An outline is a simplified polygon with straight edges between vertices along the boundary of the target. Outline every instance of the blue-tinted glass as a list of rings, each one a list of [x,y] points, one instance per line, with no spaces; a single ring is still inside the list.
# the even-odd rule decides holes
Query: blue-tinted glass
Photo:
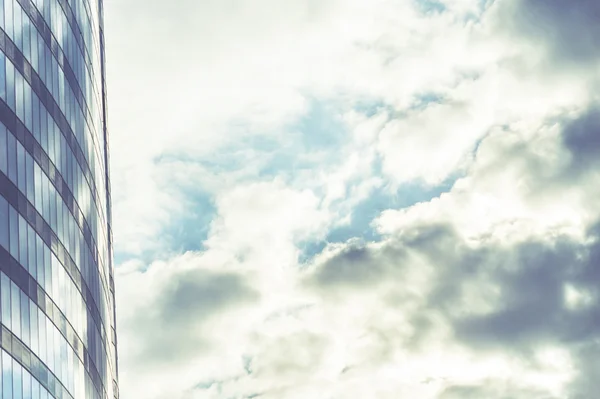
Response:
[[[14,33],[13,40],[20,50],[22,51],[23,46],[22,45],[22,39],[23,23],[21,14],[21,8],[17,2],[13,7],[14,23]]]
[[[42,175],[42,209],[41,207],[42,212],[41,212],[48,223],[49,221],[50,200],[49,197],[49,183],[47,178],[43,173]]]
[[[12,371],[12,358],[4,351],[2,351],[2,398],[13,398],[12,381],[13,374]]]
[[[32,380],[32,393],[31,398],[34,399],[40,399],[40,385],[34,377]]]
[[[42,172],[38,164],[35,162],[34,169],[34,185],[35,199],[34,205],[39,211],[42,207]]]
[[[15,111],[15,71],[14,66],[11,62],[7,60],[6,65],[6,95],[7,103],[12,110]],[[9,3],[11,2],[6,2]]]
[[[16,185],[17,183],[17,143],[15,137],[11,134],[7,134],[8,156],[8,175],[11,181]]]
[[[0,196],[0,246],[4,247],[5,249],[9,249],[9,208],[8,203],[4,197]]]
[[[0,285],[1,310],[2,324],[7,326],[11,326],[11,298],[10,281],[7,275],[1,272]]]
[[[108,365],[105,343],[99,338],[113,329],[105,298],[105,282],[99,279],[107,278],[111,260],[107,256],[105,218],[99,218],[97,212],[106,213],[105,172],[102,161],[105,155],[102,111],[95,99],[104,95],[96,90],[102,86],[102,70],[95,70],[95,76],[90,75],[80,45],[93,51],[102,50],[97,28],[93,32],[84,5],[99,8],[97,0],[36,0],[28,1],[0,0],[0,25],[15,48],[7,41],[11,61],[0,50],[0,96],[17,117],[5,112],[0,117],[0,171],[8,177],[42,217],[39,221],[22,202],[23,196],[11,196],[10,201],[0,197],[0,243],[19,264],[13,263],[2,277],[0,300],[2,321],[43,363],[32,363],[33,371],[24,368],[7,355],[8,364],[2,358],[2,370],[10,368],[8,385],[0,378],[0,396],[8,398],[44,399],[52,397],[32,374],[42,379],[55,396],[80,399],[104,399],[105,393],[112,398],[113,371]],[[81,210],[93,238],[92,253],[84,239],[78,217]],[[74,326],[76,336],[63,334],[54,321],[63,323],[62,314]],[[84,364],[71,348],[80,339],[84,343],[83,356],[91,361]],[[100,375],[100,386],[96,387],[90,378],[92,363]],[[35,26],[43,26],[43,35],[54,40],[51,51]],[[98,313],[106,325],[99,325],[90,312]],[[70,67],[77,81],[69,79],[65,73]],[[1,123],[8,121],[15,131],[9,132]],[[57,180],[50,181],[48,177],[53,171],[59,174]],[[84,42],[75,41],[74,31],[83,38]],[[19,359],[26,355],[17,345]],[[62,179],[63,186],[54,187],[54,182]],[[75,199],[75,206],[67,206],[65,202]],[[30,294],[35,296],[41,307],[29,298]],[[98,28],[102,23],[96,19],[92,24]],[[98,188],[97,194],[92,196],[91,187]],[[82,153],[81,163],[73,155]],[[63,187],[68,187],[70,192],[63,192]],[[87,305],[90,294],[93,301]],[[51,239],[53,251],[49,249]]]
[[[24,14],[22,16],[24,25],[23,36],[23,52],[28,60],[29,61],[31,62],[31,46],[30,31],[29,26],[30,28],[30,23],[29,19],[26,14],[22,13]]]
[[[2,124],[0,124],[0,171],[6,175],[8,175],[8,151],[7,134],[6,127]]]
[[[34,353],[39,353],[39,346],[38,325],[38,316],[37,311],[38,313],[37,307],[34,302],[30,301],[30,317],[31,339],[31,348]]]
[[[42,112],[40,118],[41,125],[40,127],[41,137],[41,141],[40,143],[44,151],[48,152],[48,129],[47,127],[48,123],[48,119],[49,117],[45,109],[42,109]]]
[[[47,359],[48,359],[47,355],[49,350],[48,351],[47,337],[46,320],[45,316],[42,312],[38,312],[39,344],[40,348],[39,349],[39,355],[42,361],[47,364],[48,363]]]
[[[24,122],[25,118],[24,117],[24,97],[23,92],[24,80],[22,76],[19,72],[15,72],[15,94],[16,112],[17,116],[20,120]]]
[[[31,381],[32,379],[30,374],[24,370],[23,375],[23,399],[32,399],[32,390]]]
[[[22,374],[23,370],[21,366],[20,366],[18,362],[13,362],[13,398],[16,399],[22,399]]]
[[[0,98],[6,100],[6,73],[5,66],[6,60],[4,54],[0,52]]]
[[[21,318],[20,305],[21,301],[20,292],[19,288],[11,281],[11,323],[10,328],[17,337],[21,338]]]
[[[34,201],[34,162],[32,156],[26,153],[25,163],[26,169],[26,188],[27,186],[26,195],[28,199],[32,204]]]
[[[10,253],[15,259],[19,259],[19,244],[18,240],[19,236],[18,219],[18,215],[16,211],[13,207],[9,207],[9,227]]]
[[[44,266],[46,261],[45,246],[42,241],[41,237],[37,236],[36,238],[37,256],[38,261],[37,264],[37,280],[40,285],[44,288]]]
[[[31,39],[32,65],[37,72],[39,69],[39,64],[38,49],[39,51],[38,38],[39,38],[36,28],[35,30],[32,25],[31,34]]]
[[[32,115],[33,111],[32,106],[32,93],[31,88],[29,84],[25,83],[24,88],[24,95],[25,121],[24,119],[25,125],[29,131],[33,131],[32,122]]]
[[[48,185],[49,196],[48,197],[50,202],[49,203],[49,220],[51,227],[53,231],[56,231],[57,218],[56,214],[57,202],[57,197],[56,192],[54,188],[50,182]]]
[[[19,216],[19,256],[18,258],[21,263],[27,270],[29,266],[28,257],[28,252],[27,247],[28,243],[27,232],[27,223],[23,217]]]
[[[36,235],[33,228],[29,225],[27,225],[27,236],[28,266],[28,270],[31,275],[35,276],[36,264]]]
[[[25,150],[21,143],[17,142],[17,183],[20,191],[25,194],[26,192],[26,179]]]
[[[3,26],[5,25],[4,18],[4,1],[6,0],[0,0],[0,25]]]
[[[34,233],[35,237],[36,260],[36,266],[35,268],[31,267],[30,271],[33,277],[40,283],[39,272],[41,267],[43,267],[43,244],[42,240],[40,236]]]
[[[24,343],[30,348],[30,334],[29,299],[25,293],[21,291],[21,338]]]
[[[11,1],[5,1],[5,30],[9,37],[13,38],[13,2]]]
[[[32,126],[33,130],[33,133],[35,137],[38,142],[40,141],[40,105],[39,98],[34,93],[32,102],[33,106],[32,113],[33,122]]]
[[[51,264],[51,254],[49,248],[45,245],[44,252],[44,269],[43,274],[45,278],[44,283],[44,289],[48,292],[52,291],[51,290],[52,275]]]

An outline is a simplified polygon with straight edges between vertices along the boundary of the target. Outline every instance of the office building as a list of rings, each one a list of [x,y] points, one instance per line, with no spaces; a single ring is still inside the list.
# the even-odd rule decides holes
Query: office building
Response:
[[[106,116],[107,112],[104,58],[103,16],[102,0],[0,0],[0,353],[0,397],[4,399],[45,399],[49,398],[118,399],[116,343],[110,219],[111,213]]]

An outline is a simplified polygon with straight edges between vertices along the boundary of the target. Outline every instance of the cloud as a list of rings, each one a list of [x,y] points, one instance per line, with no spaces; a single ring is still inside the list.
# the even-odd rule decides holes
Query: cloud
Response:
[[[596,105],[594,105],[575,118],[566,122],[562,135],[565,146],[571,154],[572,160],[572,167],[576,173],[581,173],[593,168],[597,162],[600,151],[600,108]]]
[[[545,49],[548,54],[549,62],[565,63],[572,67],[578,64],[590,66],[598,63],[598,57],[600,53],[600,33],[596,19],[600,12],[600,7],[597,2],[590,0],[579,1],[576,6],[565,0],[553,0],[541,3],[534,0],[512,0],[504,2],[497,2],[499,17],[520,37],[524,37],[536,43],[545,45]]]
[[[246,285],[242,276],[228,273],[217,273],[199,269],[173,273],[165,270],[151,270],[155,268],[166,269],[174,265],[153,265],[141,279],[151,280],[142,286],[144,289],[157,291],[152,294],[152,300],[136,309],[136,314],[128,316],[125,322],[133,334],[144,337],[138,358],[133,360],[140,368],[144,365],[160,363],[168,364],[173,361],[184,362],[198,350],[209,343],[204,341],[201,332],[203,326],[216,314],[226,312],[227,308],[242,303],[257,300],[258,294]],[[141,283],[139,273],[125,279],[135,279],[137,285]],[[150,277],[153,273],[160,275]],[[179,263],[185,260],[179,258]]]
[[[419,375],[420,379],[443,378],[438,390],[431,389],[428,397],[469,397],[486,391],[487,397],[527,397],[560,397],[589,388],[590,378],[584,378],[589,387],[575,382],[580,376],[574,372],[577,363],[586,361],[579,351],[580,346],[594,345],[598,337],[597,321],[600,305],[597,287],[597,270],[598,237],[591,231],[589,238],[593,245],[584,245],[565,237],[541,243],[533,237],[516,246],[507,247],[500,242],[489,241],[472,246],[446,227],[432,226],[421,234],[411,231],[411,237],[392,238],[384,244],[361,249],[347,248],[315,267],[315,278],[310,278],[311,285],[316,285],[325,297],[341,286],[348,287],[348,276],[352,276],[352,290],[346,290],[340,303],[357,295],[370,313],[371,305],[362,296],[377,296],[395,300],[377,306],[378,319],[369,319],[368,325],[361,323],[360,311],[353,311],[354,329],[376,328],[389,312],[395,311],[409,323],[404,332],[389,326],[381,332],[397,342],[379,339],[378,343],[389,342],[379,358],[390,361],[400,354],[426,357],[437,351],[431,344],[442,339],[444,348],[439,356],[446,358],[456,344],[467,352],[461,355],[479,365],[493,360],[481,374],[469,369],[462,373],[453,373],[444,364],[438,371],[432,364],[428,371]],[[570,308],[565,292],[570,285],[589,298],[581,308]],[[505,372],[504,366],[519,371],[520,375]],[[501,374],[506,381],[495,381]],[[411,253],[411,258],[398,254]],[[419,364],[413,357],[410,364]]]
[[[501,381],[492,381],[486,381],[486,386],[452,386],[445,390],[440,397],[440,399],[472,399],[485,397],[486,398],[506,398],[508,397],[517,399],[526,398],[546,399],[549,396],[544,391],[531,390],[508,387]]]
[[[455,37],[451,19],[437,16],[434,21],[416,12],[409,4],[381,1],[367,6],[361,1],[297,2],[283,9],[278,2],[263,0],[258,3],[239,2],[235,7],[222,2],[180,2],[165,9],[136,1],[107,2],[107,37],[110,62],[108,69],[111,91],[112,123],[120,132],[111,136],[114,173],[116,224],[124,224],[116,229],[118,248],[140,254],[154,244],[162,228],[170,222],[169,214],[186,212],[173,204],[181,204],[182,196],[173,194],[172,181],[162,179],[166,166],[155,164],[160,155],[168,154],[182,161],[213,156],[251,138],[266,138],[283,148],[298,130],[307,138],[323,137],[327,132],[316,133],[310,124],[311,102],[316,98],[320,104],[329,104],[327,115],[339,107],[341,116],[351,111],[355,102],[382,102],[407,106],[432,82],[454,81],[455,54],[448,51],[443,40],[463,40],[462,33]],[[315,159],[314,152],[323,151],[309,147],[292,149],[289,159]],[[435,54],[446,67],[430,68],[429,54]],[[411,58],[409,63],[396,58],[401,51]],[[432,37],[447,37],[428,44]]]
[[[184,1],[166,5],[132,0],[107,3],[111,94],[115,235],[118,260],[117,282],[122,395],[153,398],[414,398],[589,398],[598,390],[594,357],[598,350],[600,231],[598,155],[597,56],[592,21],[596,6],[585,0],[568,8],[561,2],[443,0],[439,2],[339,1],[256,2]]]
[[[326,261],[313,278],[317,284],[326,286],[343,285],[359,286],[362,287],[371,285],[381,279],[385,274],[386,265],[384,259],[373,259],[374,254],[367,248],[363,246],[355,245],[342,245],[333,259]],[[399,258],[395,261],[401,261]]]
[[[213,345],[220,345],[218,333],[224,328],[220,320],[229,317],[238,317],[244,308],[259,302],[261,294],[249,286],[243,273],[230,270],[220,270],[224,264],[215,264],[215,259],[199,257],[190,253],[171,258],[168,262],[156,261],[147,268],[141,269],[139,264],[122,265],[118,270],[118,301],[123,304],[118,314],[120,327],[120,344],[124,349],[120,355],[121,376],[135,392],[144,396],[168,397],[173,388],[162,383],[165,376],[180,387],[186,387],[197,377],[193,369],[199,355],[210,356],[214,349]],[[226,362],[219,362],[223,367]]]

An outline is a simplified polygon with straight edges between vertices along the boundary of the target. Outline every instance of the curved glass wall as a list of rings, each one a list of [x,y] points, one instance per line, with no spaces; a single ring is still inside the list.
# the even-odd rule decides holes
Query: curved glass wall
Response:
[[[0,396],[4,399],[30,399],[62,398],[109,399],[118,398],[116,344],[110,222],[110,204],[102,10],[102,0],[0,0],[0,378]]]

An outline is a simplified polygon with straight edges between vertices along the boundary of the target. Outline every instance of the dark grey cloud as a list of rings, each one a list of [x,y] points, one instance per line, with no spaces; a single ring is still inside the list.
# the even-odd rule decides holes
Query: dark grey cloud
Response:
[[[459,343],[482,354],[504,352],[528,362],[534,352],[545,344],[556,345],[570,351],[578,374],[569,391],[573,398],[583,399],[600,390],[600,372],[592,354],[600,353],[600,222],[589,228],[586,239],[581,242],[567,236],[531,238],[519,244],[509,246],[494,244],[494,239],[474,247],[464,241],[451,226],[442,224],[420,225],[407,230],[397,237],[389,237],[385,245],[351,245],[326,262],[315,267],[309,280],[312,287],[328,293],[342,287],[373,289],[380,282],[397,283],[395,292],[388,293],[388,304],[402,308],[406,287],[402,277],[403,271],[414,266],[411,262],[412,254],[428,260],[437,269],[430,281],[433,287],[421,309],[409,320],[415,331],[414,336],[392,344],[408,350],[417,350],[426,346],[437,325],[435,320],[440,317],[448,322]],[[585,195],[587,183],[600,166],[600,106],[594,104],[577,116],[549,121],[548,125],[559,124],[560,130],[559,142],[570,155],[569,162],[558,168],[527,142],[516,142],[502,149],[496,160],[481,171],[481,180],[488,174],[494,175],[508,164],[519,164],[527,187],[526,195],[534,202],[561,195],[562,191],[576,189]],[[487,385],[477,386],[457,386],[447,390],[445,398],[553,398],[544,392],[528,392],[519,396],[523,392],[515,387],[492,390]],[[489,284],[499,289],[499,301],[485,314],[469,313],[469,304],[465,305],[466,291],[474,286],[485,287]],[[588,296],[585,304],[578,307],[571,306],[566,299],[566,287],[573,287]],[[530,368],[536,369],[544,366],[531,359]]]
[[[600,373],[600,368],[598,365],[598,361],[600,354],[600,342],[597,340],[584,343],[578,346],[575,351],[576,357],[576,362],[575,366],[579,372],[577,378],[572,384],[571,390],[573,399],[587,399],[597,397],[599,389]]]
[[[524,389],[520,387],[511,387],[504,383],[497,381],[488,381],[485,385],[477,386],[456,385],[446,388],[439,398],[440,399],[526,399],[559,399],[546,393]]]
[[[349,241],[346,247],[330,259],[316,266],[313,270],[308,280],[308,284],[316,288],[349,287],[359,287],[372,286],[382,282],[401,277],[401,273],[411,266],[411,261],[407,250],[418,250],[430,257],[439,257],[439,259],[446,259],[453,256],[452,240],[454,233],[452,227],[441,223],[440,225],[425,225],[413,228],[403,236],[380,247],[371,245],[363,242]]]
[[[484,353],[501,351],[528,359],[536,348],[545,343],[558,345],[569,350],[578,366],[578,374],[572,388],[574,397],[587,398],[590,392],[597,392],[600,387],[597,365],[591,362],[584,347],[599,351],[600,327],[600,249],[598,227],[590,229],[588,239],[596,244],[583,244],[564,237],[548,241],[534,240],[509,248],[488,247],[474,251],[465,250],[457,263],[446,266],[447,271],[440,276],[438,286],[431,297],[426,311],[440,310],[452,326],[456,337],[463,345]],[[479,281],[492,282],[500,288],[500,304],[490,312],[483,315],[457,317],[452,315],[452,310],[461,305],[461,294],[468,284],[475,284]],[[580,308],[572,308],[565,302],[565,290],[566,284],[586,292],[589,297],[588,302]],[[511,394],[495,396],[480,394],[478,386],[456,391],[448,397],[469,398],[470,391],[477,397],[519,398]],[[536,368],[542,365],[531,362],[531,367]],[[549,397],[531,395],[526,397]]]
[[[125,328],[136,334],[138,348],[134,361],[140,365],[158,362],[178,362],[185,361],[204,349],[210,343],[202,328],[211,317],[232,307],[247,302],[253,302],[258,299],[258,293],[249,287],[241,276],[227,273],[218,273],[195,269],[173,275],[163,284],[151,303],[140,309],[137,315],[127,321]]]
[[[572,156],[572,172],[576,173],[580,173],[588,171],[595,166],[600,165],[600,105],[594,104],[581,115],[575,119],[566,121],[563,128],[562,135],[564,146],[568,149]]]
[[[600,3],[596,0],[512,0],[510,1],[497,1],[499,22],[507,28],[517,34],[541,44],[547,44],[551,62],[587,63],[599,59],[600,54]]]
[[[387,247],[380,251],[374,249],[363,243],[351,243],[331,259],[318,266],[308,280],[309,285],[319,288],[326,287],[360,287],[374,285],[393,274],[405,264],[404,254],[399,248]]]
[[[481,272],[486,274],[485,278],[500,285],[502,294],[502,305],[493,312],[482,316],[469,317],[455,321],[456,336],[471,345],[488,345],[502,347],[510,346],[524,349],[537,342],[549,340],[562,342],[585,339],[600,332],[600,319],[595,319],[599,314],[600,304],[595,303],[589,311],[574,311],[568,309],[564,300],[565,284],[570,283],[581,288],[594,289],[593,284],[600,281],[582,283],[577,277],[591,267],[587,262],[578,260],[579,245],[568,242],[551,245],[533,242],[520,245],[508,251],[504,250],[490,251],[481,267]]]
[[[232,274],[219,274],[211,273],[201,270],[194,270],[173,278],[164,289],[161,296],[162,302],[159,298],[158,308],[161,319],[168,323],[173,324],[189,323],[193,319],[204,318],[230,305],[250,298],[255,295],[253,291],[245,285],[240,276]]]
[[[410,321],[416,329],[415,336],[393,345],[403,345],[405,350],[415,349],[427,344],[427,336],[435,326],[430,317],[442,316],[452,328],[455,338],[463,345],[481,353],[496,353],[500,351],[527,359],[542,344],[555,344],[570,350],[580,367],[580,373],[573,387],[574,394],[600,389],[597,367],[582,347],[590,347],[600,352],[600,280],[600,223],[589,229],[587,244],[565,237],[532,239],[517,245],[505,247],[494,244],[486,244],[475,248],[468,245],[448,226],[434,225],[417,229],[389,243],[387,248],[370,247],[350,248],[320,266],[312,282],[324,291],[351,283],[356,289],[361,285],[368,289],[377,281],[397,282],[397,293],[406,291],[406,282],[399,278],[399,271],[411,266],[405,254],[412,253],[429,260],[437,270],[431,282],[434,287],[421,309]],[[469,313],[464,301],[464,295],[469,286],[491,282],[499,288],[500,300],[491,311],[484,314]],[[540,393],[518,396],[501,390],[491,391],[486,387],[454,387],[446,392],[444,398],[551,398]],[[589,299],[585,306],[573,309],[565,300],[565,288],[567,284],[587,293]],[[397,306],[401,309],[403,295],[398,295]],[[531,368],[543,366],[532,361]],[[468,312],[455,312],[461,309]]]

